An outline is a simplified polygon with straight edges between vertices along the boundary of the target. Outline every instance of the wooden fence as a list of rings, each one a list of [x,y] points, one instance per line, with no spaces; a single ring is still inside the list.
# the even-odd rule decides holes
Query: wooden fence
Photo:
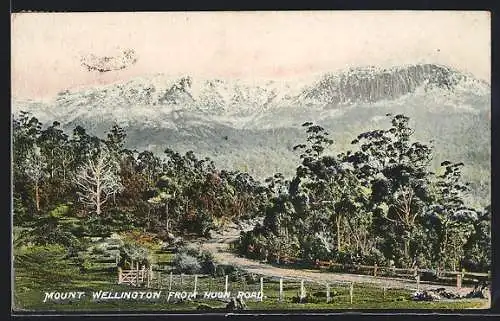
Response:
[[[147,287],[150,287],[151,280],[153,279],[153,272],[151,267],[146,268],[144,265],[140,269],[138,262],[135,269],[125,270],[118,266],[118,284],[127,284],[135,286],[139,286],[143,285]]]
[[[357,264],[345,264],[335,263],[332,261],[324,261],[316,260],[313,265],[319,269],[334,269],[336,266],[341,272],[350,271],[355,271],[354,274],[362,274],[374,276],[404,276],[414,278],[419,280],[424,273],[430,273],[436,276],[436,277],[445,279],[450,276],[456,279],[456,284],[457,288],[461,288],[463,282],[467,277],[472,278],[491,278],[490,270],[488,273],[468,272],[464,269],[461,271],[454,271],[423,269],[416,267],[412,269],[408,269],[392,267],[373,265],[373,266]],[[301,263],[303,260],[287,257],[282,257],[277,261],[287,264]]]
[[[362,265],[352,265],[350,266],[331,262],[333,261],[322,261],[316,260],[315,264],[316,268],[323,269],[330,269],[333,267],[340,267],[343,271],[347,268],[353,268],[360,272],[363,268],[367,274],[376,277],[383,277],[388,275],[393,276],[406,276],[415,281],[415,288],[418,292],[420,288],[421,277],[422,273],[432,273],[442,278],[446,276],[453,276],[447,280],[455,283],[457,288],[461,288],[465,277],[472,277],[483,278],[490,277],[490,273],[483,273],[467,272],[463,269],[461,272],[453,271],[439,271],[427,269],[406,269],[391,267],[380,267],[376,265],[372,266]],[[118,284],[127,284],[135,286],[145,285],[149,288],[153,279],[157,284],[162,283],[166,289],[168,281],[168,290],[172,289],[174,276],[171,272],[167,278],[163,277],[161,271],[153,271],[152,267],[147,268],[143,266],[139,269],[139,264],[135,262],[135,268],[127,270],[118,267]],[[176,276],[182,287],[186,275],[181,274]],[[228,276],[226,276],[226,281],[224,287],[226,293],[228,288]],[[209,277],[206,275],[198,275],[201,277]],[[194,278],[197,280],[198,276]]]
[[[251,293],[256,293],[260,294],[247,300],[285,302],[293,299],[301,301],[322,292],[321,297],[315,297],[320,302],[341,302],[352,305],[356,295],[364,296],[367,286],[373,288],[379,298],[385,298],[390,295],[394,296],[399,291],[415,292],[420,290],[420,281],[418,276],[414,282],[398,286],[391,286],[389,282],[385,284],[372,283],[366,284],[344,281],[333,281],[323,282],[306,278],[292,277],[267,277],[255,275],[254,281],[250,283],[236,280],[234,276],[227,275],[219,277],[201,274],[195,275],[177,274],[138,268],[131,270],[118,270],[119,283],[156,289],[163,289],[169,292],[183,292],[198,293],[199,297],[203,298],[206,292],[223,294],[223,300],[235,296],[240,292]],[[240,276],[243,280],[249,274]]]

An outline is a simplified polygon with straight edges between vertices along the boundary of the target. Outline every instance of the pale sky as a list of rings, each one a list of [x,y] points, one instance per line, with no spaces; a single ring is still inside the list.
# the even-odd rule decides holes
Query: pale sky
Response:
[[[353,66],[377,65],[383,67],[424,62],[445,64],[473,74],[477,77],[490,82],[490,16],[488,12],[430,11],[370,11],[290,11],[286,12],[205,12],[175,13],[20,13],[12,15],[12,89],[14,98],[47,98],[62,90],[109,83],[152,74],[161,73],[172,76],[189,75],[194,77],[253,78],[258,77],[280,79],[300,78]],[[112,55],[127,47],[134,49],[138,57],[137,63],[126,70],[105,73],[89,72],[80,65],[80,56],[92,53],[98,55]]]

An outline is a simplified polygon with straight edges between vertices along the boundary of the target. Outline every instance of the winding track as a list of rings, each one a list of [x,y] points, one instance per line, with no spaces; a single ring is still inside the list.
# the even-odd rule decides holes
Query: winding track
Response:
[[[364,275],[341,273],[320,272],[317,270],[301,270],[282,267],[278,267],[241,257],[229,251],[229,244],[239,238],[239,230],[233,230],[223,235],[218,235],[210,240],[202,244],[203,248],[213,253],[214,257],[216,261],[224,264],[229,264],[240,267],[242,269],[255,274],[274,277],[293,278],[298,278],[318,282],[341,283],[349,282],[360,283],[370,283],[376,286],[390,288],[404,288],[416,290],[416,281],[398,278],[376,277]],[[439,285],[421,281],[420,286],[422,290],[441,288],[464,295],[473,289],[469,287],[463,287],[459,290],[453,286]]]

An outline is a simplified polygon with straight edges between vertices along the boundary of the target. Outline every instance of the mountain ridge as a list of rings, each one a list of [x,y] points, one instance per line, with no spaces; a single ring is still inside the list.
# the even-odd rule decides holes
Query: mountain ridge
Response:
[[[389,68],[379,68],[371,66],[351,68],[337,72],[326,72],[313,81],[305,82],[297,79],[288,81],[264,80],[256,81],[240,79],[230,80],[201,78],[196,80],[189,76],[172,78],[159,74],[145,78],[135,78],[128,81],[111,84],[78,91],[62,91],[53,100],[40,106],[66,108],[91,107],[99,109],[116,106],[154,106],[190,108],[194,110],[221,113],[254,112],[290,105],[314,106],[337,105],[347,105],[355,103],[374,103],[381,100],[396,99],[419,89],[429,90],[436,88],[454,90],[460,87],[471,92],[490,91],[489,85],[485,82],[477,79],[470,75],[446,66],[430,64],[396,66]],[[24,105],[28,106],[34,102],[14,101],[14,106]]]
[[[466,162],[465,177],[472,181],[484,199],[489,199],[490,163],[490,86],[485,82],[445,66],[433,65],[407,65],[389,69],[368,67],[349,69],[339,73],[325,73],[313,81],[294,86],[289,83],[264,81],[261,88],[257,82],[238,80],[227,82],[222,80],[198,81],[186,77],[177,78],[160,90],[155,83],[164,84],[164,75],[159,75],[145,79],[134,79],[125,83],[110,85],[83,92],[61,94],[53,103],[32,102],[15,102],[14,113],[22,110],[30,112],[46,125],[56,120],[69,132],[79,125],[85,127],[88,132],[102,137],[116,123],[127,131],[127,147],[133,149],[150,150],[161,156],[167,147],[183,153],[192,150],[201,157],[210,157],[222,168],[246,170],[260,180],[277,172],[292,175],[298,160],[291,147],[305,140],[301,125],[304,121],[313,121],[329,131],[336,144],[335,153],[349,147],[349,143],[358,134],[364,131],[388,126],[386,113],[401,113],[410,117],[412,126],[416,129],[416,139],[425,142],[436,141],[436,164],[445,159]]]

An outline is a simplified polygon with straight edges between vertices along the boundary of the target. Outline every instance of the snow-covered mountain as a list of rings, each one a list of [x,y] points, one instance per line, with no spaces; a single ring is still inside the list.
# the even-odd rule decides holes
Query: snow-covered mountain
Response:
[[[60,92],[51,102],[45,103],[34,101],[13,101],[13,112],[30,111],[46,125],[57,119],[69,131],[79,124],[94,134],[103,135],[115,122],[127,130],[128,147],[155,151],[160,154],[168,147],[184,152],[192,149],[201,156],[210,156],[221,166],[246,170],[261,178],[278,171],[292,174],[298,158],[291,152],[294,145],[303,141],[305,135],[299,125],[306,121],[314,121],[327,129],[336,142],[335,149],[347,149],[352,138],[363,130],[387,126],[386,113],[403,113],[410,116],[419,139],[435,141],[437,163],[444,158],[470,163],[466,173],[486,195],[489,191],[490,163],[490,85],[467,74],[442,65],[420,64],[388,68],[362,67],[324,74],[313,80],[303,79],[285,81],[232,79],[201,79],[188,76],[174,79],[161,74],[84,90]]]
[[[206,112],[213,114],[248,115],[287,106],[319,107],[345,105],[360,103],[373,103],[383,100],[393,100],[422,89],[426,91],[438,88],[452,90],[456,93],[466,91],[482,94],[489,94],[489,85],[448,67],[429,64],[420,64],[382,69],[373,67],[353,68],[335,73],[326,73],[311,83],[297,80],[287,81],[261,80],[256,81],[211,79],[193,79],[189,76],[173,79],[160,74],[145,78],[137,78],[126,82],[91,88],[85,90],[60,92],[55,99],[44,107],[16,100],[13,109],[34,109],[38,113],[77,115],[82,116],[82,110],[89,113],[113,113],[115,118],[135,116],[151,110],[155,112],[180,110]],[[127,108],[128,114],[115,113],[114,108]]]

